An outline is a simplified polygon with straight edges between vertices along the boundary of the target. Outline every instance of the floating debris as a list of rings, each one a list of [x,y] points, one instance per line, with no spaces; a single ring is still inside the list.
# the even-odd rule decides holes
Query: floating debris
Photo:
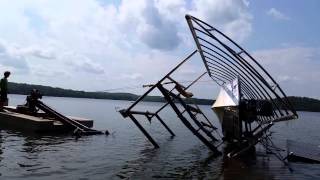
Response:
[[[287,157],[289,161],[299,162],[312,163],[320,163],[320,146],[318,145],[301,142],[299,142],[291,140],[287,140],[287,147],[288,157]]]

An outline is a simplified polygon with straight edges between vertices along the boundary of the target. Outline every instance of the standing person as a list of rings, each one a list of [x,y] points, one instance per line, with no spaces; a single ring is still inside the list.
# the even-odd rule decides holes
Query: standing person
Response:
[[[0,96],[0,103],[1,107],[3,106],[7,106],[8,104],[8,100],[7,96],[8,92],[8,82],[7,78],[10,76],[10,72],[9,71],[5,71],[4,73],[4,77],[0,80],[0,91],[1,89]]]

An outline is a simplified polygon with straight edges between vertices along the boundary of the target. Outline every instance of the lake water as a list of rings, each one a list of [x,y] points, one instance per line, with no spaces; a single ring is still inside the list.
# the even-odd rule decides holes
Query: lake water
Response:
[[[127,101],[122,101],[87,99],[44,97],[43,101],[63,114],[95,119],[94,128],[101,130],[108,130],[112,134],[108,136],[100,135],[84,137],[79,139],[69,136],[44,136],[27,134],[11,130],[1,129],[0,134],[0,179],[30,179],[34,180],[53,179],[149,179],[320,179],[320,165],[297,163],[290,163],[292,172],[272,155],[266,156],[262,147],[257,147],[257,157],[249,161],[235,160],[227,160],[223,156],[213,157],[208,149],[189,131],[169,108],[165,109],[161,114],[164,120],[175,133],[177,137],[171,138],[168,132],[156,121],[150,123],[144,120],[140,121],[146,129],[160,145],[160,149],[153,149],[152,145],[129,119],[124,119],[116,110],[120,107],[125,108],[131,104]],[[320,113],[299,112],[299,120],[278,123],[272,129],[274,142],[284,149],[285,140],[289,139],[316,144],[320,144],[319,132],[320,124]],[[208,106],[200,106],[214,124],[218,126],[217,118]],[[10,105],[24,104],[25,96],[10,95]],[[143,103],[140,108],[155,109],[162,105],[159,103]]]

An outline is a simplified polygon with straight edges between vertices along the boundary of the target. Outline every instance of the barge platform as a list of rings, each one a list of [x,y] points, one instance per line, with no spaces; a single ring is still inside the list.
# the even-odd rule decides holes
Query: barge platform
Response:
[[[46,133],[65,132],[70,131],[70,128],[61,122],[53,118],[47,118],[39,116],[35,116],[14,112],[16,107],[10,106],[6,106],[2,112],[0,112],[0,127],[3,127],[9,129],[15,129],[21,131],[31,132],[38,133]],[[85,126],[90,128],[93,127],[93,120],[91,119],[82,118],[70,116],[65,116]]]

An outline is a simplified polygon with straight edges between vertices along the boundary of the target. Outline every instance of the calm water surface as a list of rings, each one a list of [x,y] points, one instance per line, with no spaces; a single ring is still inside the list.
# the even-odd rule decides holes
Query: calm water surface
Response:
[[[187,130],[170,109],[163,111],[161,115],[177,136],[171,139],[168,133],[158,122],[154,121],[150,124],[147,120],[140,121],[160,145],[160,149],[155,149],[129,119],[123,119],[116,110],[120,107],[128,107],[130,102],[124,101],[66,98],[44,97],[43,101],[63,114],[91,118],[95,120],[94,128],[101,130],[108,130],[112,133],[107,137],[103,135],[84,137],[77,140],[70,136],[43,136],[22,133],[17,131],[2,129],[0,133],[0,179],[83,179],[203,179],[320,179],[320,165],[316,165],[297,163],[289,163],[294,172],[289,171],[287,167],[271,155],[266,156],[262,148],[257,147],[257,155],[255,159],[249,160],[225,160],[223,156],[213,157],[206,147]],[[320,144],[319,134],[320,122],[320,113],[299,112],[300,120],[278,123],[272,129],[274,142],[281,147],[285,148],[285,140],[289,139],[316,144]],[[214,124],[218,126],[217,118],[208,106],[200,106]],[[10,95],[10,106],[24,103],[25,96]],[[156,103],[144,103],[139,108],[146,108],[150,110],[158,108],[162,104]]]

